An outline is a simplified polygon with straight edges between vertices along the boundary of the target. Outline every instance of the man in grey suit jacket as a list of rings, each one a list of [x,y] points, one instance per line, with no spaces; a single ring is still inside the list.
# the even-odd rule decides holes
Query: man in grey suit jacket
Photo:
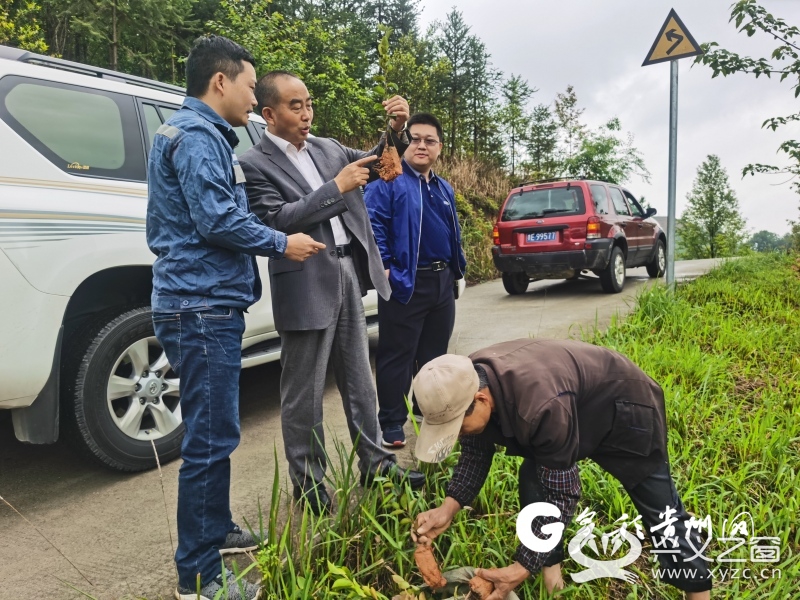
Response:
[[[405,480],[414,488],[424,485],[424,475],[415,471],[406,471],[397,466],[395,456],[380,446],[376,396],[369,359],[365,318],[361,299],[372,287],[387,300],[391,292],[375,241],[360,188],[371,178],[368,166],[382,149],[380,144],[369,153],[347,148],[334,139],[309,137],[313,113],[312,101],[304,83],[293,74],[277,70],[260,78],[255,91],[259,111],[269,125],[259,143],[239,157],[244,172],[251,210],[266,224],[285,233],[303,232],[326,244],[326,249],[303,263],[271,261],[269,266],[274,320],[282,341],[281,413],[285,449],[296,499],[302,498],[316,514],[330,508],[330,499],[323,484],[326,469],[322,401],[327,364],[332,363],[352,438],[357,450],[362,484],[367,485],[378,474]],[[393,140],[401,153],[408,144],[403,128],[409,112],[407,101],[397,96],[384,103],[387,113],[396,115],[392,126],[397,133]]]

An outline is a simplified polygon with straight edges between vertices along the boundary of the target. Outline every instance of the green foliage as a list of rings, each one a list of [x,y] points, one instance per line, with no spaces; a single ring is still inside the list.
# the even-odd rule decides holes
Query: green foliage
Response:
[[[191,11],[197,0],[41,0],[41,15],[49,52],[57,56],[161,80],[179,82],[183,79],[178,58],[186,54],[191,39],[196,35],[199,23],[191,18]]]
[[[528,101],[538,89],[532,89],[522,77],[517,75],[513,75],[506,82],[502,92],[503,103],[499,113],[507,141],[511,159],[511,176],[514,177],[519,147],[527,141],[527,135],[531,122],[531,118],[526,108]]]
[[[559,125],[561,129],[565,146],[565,154],[567,159],[572,158],[586,131],[586,127],[580,122],[580,118],[585,110],[578,108],[576,91],[572,85],[568,85],[565,92],[557,94],[554,104],[554,109]]]
[[[22,49],[44,54],[48,48],[40,22],[40,16],[41,8],[35,0],[4,0],[0,6],[0,44],[12,45]]]
[[[764,252],[785,251],[791,248],[791,233],[781,237],[774,233],[766,230],[761,230],[751,236],[747,243],[750,248],[758,252]]]
[[[491,279],[497,276],[491,255],[493,222],[483,216],[467,198],[460,193],[456,193],[456,204],[462,236],[462,243],[467,262],[467,272],[466,277],[467,281],[472,283]]]
[[[709,155],[700,167],[692,189],[687,196],[688,206],[679,220],[682,250],[681,257],[691,259],[733,256],[741,252],[743,243],[747,239],[746,224],[740,213],[737,198],[729,185],[727,173],[716,155]]]
[[[613,118],[596,132],[582,133],[579,150],[563,162],[562,169],[566,176],[590,178],[620,184],[629,180],[632,175],[636,175],[649,182],[650,172],[646,169],[642,155],[633,145],[633,135],[629,134],[623,139],[621,135],[621,125],[618,118]]]
[[[528,174],[532,180],[554,177],[560,170],[559,162],[557,154],[558,148],[558,126],[548,105],[541,104],[533,109],[530,120],[530,127],[527,137],[527,149],[529,160],[526,166]]]
[[[507,78],[492,66],[489,52],[456,7],[422,34],[418,29],[419,0],[7,0],[0,11],[0,41],[36,51],[177,84],[184,82],[182,62],[196,36],[208,33],[226,35],[255,54],[258,74],[274,69],[293,70],[304,80],[315,101],[314,134],[338,138],[349,145],[367,148],[375,144],[375,118],[386,119],[380,102],[396,92],[408,100],[412,112],[432,112],[443,122],[444,157],[473,158],[501,169],[508,165],[512,173],[561,174],[563,159],[576,153],[585,132],[573,87],[555,99],[554,114],[559,122],[539,111],[540,122],[532,123],[528,101],[536,89],[518,75]]]
[[[593,342],[623,352],[661,385],[665,392],[671,468],[679,492],[689,511],[699,517],[710,515],[715,527],[742,510],[751,511],[756,529],[755,535],[780,537],[780,560],[781,578],[716,581],[712,598],[795,598],[800,559],[798,552],[800,537],[796,516],[800,503],[796,490],[800,461],[797,433],[800,427],[800,266],[790,257],[768,253],[729,261],[694,282],[679,285],[674,295],[664,286],[652,287],[638,298],[634,312],[627,317],[616,319],[605,333],[596,333]],[[582,469],[584,501],[600,507],[614,506],[631,507],[613,480],[599,476],[599,469]],[[680,593],[645,578],[642,586],[655,586],[644,597],[681,599]],[[588,590],[582,585],[570,598],[589,598]],[[709,556],[715,558],[725,547],[713,542]],[[620,513],[601,509],[612,520]],[[616,598],[624,598],[624,592],[617,592]]]
[[[384,127],[387,132],[387,140],[391,141],[391,136],[388,135],[390,124],[390,115],[387,115],[383,106],[382,101],[396,94],[398,90],[398,85],[390,81],[387,75],[391,62],[390,49],[390,39],[392,31],[389,27],[379,25],[379,29],[383,34],[378,44],[377,50],[378,62],[378,70],[374,78],[373,94],[374,100],[374,109],[378,114],[377,118],[384,123]]]
[[[800,253],[800,221],[796,221],[788,220],[791,227],[791,230],[789,234],[789,239],[792,247],[794,251]]]
[[[227,36],[250,50],[256,58],[259,73],[277,69],[292,70],[304,81],[315,101],[315,115],[314,128],[317,135],[339,137],[365,136],[370,129],[371,97],[365,88],[349,74],[345,60],[346,43],[348,32],[330,29],[319,19],[302,20],[290,19],[271,9],[269,0],[256,0],[250,4],[233,0],[222,0],[217,18],[207,24],[211,32]]]

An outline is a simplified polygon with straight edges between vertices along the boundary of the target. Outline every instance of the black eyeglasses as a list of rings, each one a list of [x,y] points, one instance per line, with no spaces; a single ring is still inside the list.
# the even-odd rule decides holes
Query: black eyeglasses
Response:
[[[424,138],[412,137],[410,140],[410,145],[418,145],[423,142],[426,147],[431,148],[436,147],[441,141],[430,138]]]

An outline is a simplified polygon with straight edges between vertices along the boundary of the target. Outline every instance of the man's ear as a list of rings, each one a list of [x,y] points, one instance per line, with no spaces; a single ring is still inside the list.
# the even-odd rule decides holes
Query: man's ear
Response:
[[[269,124],[274,126],[275,122],[273,108],[266,106],[262,109],[261,114],[262,118]]]
[[[210,93],[215,91],[221,94],[224,94],[224,87],[226,76],[221,72],[216,72],[212,77],[210,81],[209,89]]]
[[[476,402],[480,402],[488,406],[490,410],[494,411],[495,406],[495,402],[491,393],[489,387],[478,390],[475,395],[474,398]]]

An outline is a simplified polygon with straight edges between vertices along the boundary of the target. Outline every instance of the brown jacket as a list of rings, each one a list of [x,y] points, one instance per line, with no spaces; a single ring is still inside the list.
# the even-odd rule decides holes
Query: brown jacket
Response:
[[[659,385],[627,358],[612,350],[572,340],[539,340],[523,339],[493,345],[469,355],[473,363],[484,366],[497,409],[481,438],[505,446],[508,454],[528,457],[549,468],[567,469],[583,458],[590,458],[628,487],[635,486],[667,459],[664,394]]]

